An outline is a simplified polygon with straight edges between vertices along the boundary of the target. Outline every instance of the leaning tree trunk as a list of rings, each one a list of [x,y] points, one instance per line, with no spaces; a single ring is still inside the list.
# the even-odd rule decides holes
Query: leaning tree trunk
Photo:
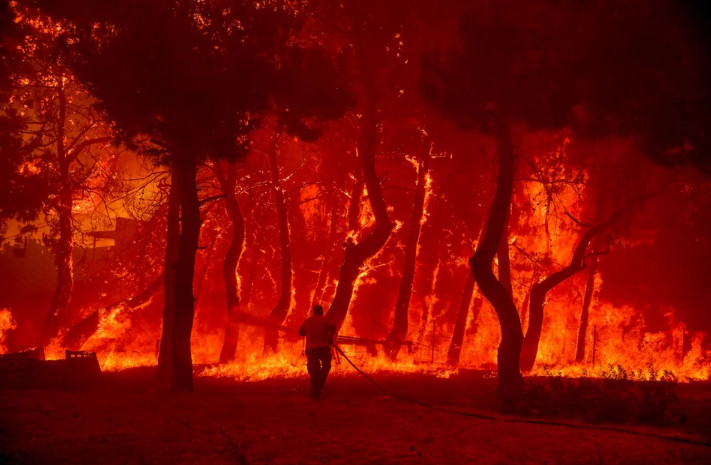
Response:
[[[239,323],[234,319],[233,309],[239,305],[237,274],[237,269],[244,245],[245,233],[245,223],[235,194],[236,180],[237,180],[235,163],[228,163],[225,171],[219,161],[214,164],[218,181],[225,196],[225,206],[232,225],[232,238],[223,262],[223,278],[225,283],[227,314],[227,320],[223,344],[219,358],[219,363],[227,363],[233,361],[235,357],[239,332]]]
[[[581,363],[584,361],[586,348],[586,338],[589,319],[589,310],[594,289],[595,278],[599,256],[595,255],[592,259],[589,270],[583,302],[577,341],[575,363]]]
[[[57,270],[57,282],[54,294],[38,340],[38,345],[42,348],[46,347],[59,331],[60,325],[69,303],[73,287],[73,261],[72,252],[73,248],[72,213],[72,185],[69,169],[70,161],[67,156],[65,145],[65,126],[67,107],[66,97],[60,79],[60,86],[58,90],[59,111],[58,116],[56,149],[57,153],[59,181],[59,192],[57,210],[59,221],[59,237],[53,248]]]
[[[381,249],[389,237],[392,229],[392,224],[389,219],[376,169],[375,158],[378,143],[377,128],[377,113],[374,84],[367,71],[367,65],[363,59],[360,64],[365,88],[364,97],[365,103],[361,120],[361,132],[359,143],[359,154],[363,180],[368,193],[368,198],[375,217],[375,226],[369,236],[356,243],[348,241],[345,246],[345,257],[340,269],[339,278],[335,296],[326,317],[339,328],[343,323],[346,317],[352,297],[355,282],[360,272],[361,266]]]
[[[452,336],[448,350],[447,363],[456,367],[459,363],[466,327],[467,318],[471,305],[472,297],[474,293],[475,282],[472,274],[468,272],[467,278],[455,321]],[[483,239],[485,229],[482,225],[479,235],[477,244]],[[477,313],[474,318],[478,317],[478,308]],[[499,277],[501,278],[501,272]]]
[[[466,326],[467,317],[469,313],[474,292],[475,282],[471,273],[467,273],[467,277],[462,298],[459,305],[451,339],[447,355],[447,363],[452,366],[456,366],[459,364]]]
[[[512,406],[520,396],[523,382],[519,367],[522,333],[518,311],[506,286],[499,281],[492,271],[492,263],[504,235],[504,231],[512,199],[514,172],[514,155],[509,125],[497,119],[496,124],[497,147],[499,158],[499,170],[495,195],[490,211],[484,236],[470,260],[473,275],[481,292],[493,306],[499,320],[501,331],[501,341],[498,349],[497,360],[499,383],[499,395],[507,407]]]
[[[386,345],[389,357],[395,359],[407,334],[408,328],[408,317],[409,305],[412,292],[412,286],[414,279],[418,245],[426,196],[426,188],[431,146],[430,145],[418,167],[418,174],[411,219],[411,223],[405,250],[405,257],[401,283],[395,307],[393,327],[386,340]]]
[[[164,303],[162,329],[159,352],[157,372],[159,383],[166,388],[170,386],[172,381],[172,340],[174,313],[175,285],[176,264],[178,256],[178,244],[180,236],[180,199],[179,194],[180,188],[176,168],[171,167],[171,181],[168,202],[166,241],[163,278],[164,294]]]
[[[289,232],[289,228],[285,196],[280,184],[276,149],[269,152],[269,158],[272,186],[275,196],[275,201],[278,217],[280,240],[281,266],[281,290],[279,299],[268,316],[270,327],[265,327],[264,352],[276,352],[278,344],[278,332],[275,328],[282,325],[289,312],[293,290],[292,281],[292,267]]]
[[[620,209],[601,224],[591,228],[583,234],[577,244],[570,262],[568,266],[552,274],[545,279],[533,285],[530,293],[529,322],[521,353],[521,368],[525,371],[529,371],[533,368],[537,354],[544,316],[544,307],[547,294],[555,287],[585,267],[585,253],[591,240],[620,217],[625,209]]]
[[[175,268],[174,313],[172,339],[172,391],[193,392],[193,375],[191,349],[191,335],[193,323],[194,311],[193,278],[201,223],[196,177],[197,173],[197,161],[195,157],[189,157],[177,161],[176,171],[178,180],[181,215],[181,230],[178,245],[178,254]]]

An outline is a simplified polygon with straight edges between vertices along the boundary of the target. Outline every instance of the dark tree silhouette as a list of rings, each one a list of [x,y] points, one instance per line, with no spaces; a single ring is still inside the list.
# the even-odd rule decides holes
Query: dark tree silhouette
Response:
[[[39,2],[51,14],[69,19],[78,38],[70,46],[75,55],[74,66],[79,77],[85,81],[117,124],[126,141],[139,133],[151,135],[168,153],[159,160],[170,165],[177,184],[180,213],[180,233],[174,262],[165,264],[175,270],[174,287],[165,294],[173,294],[172,328],[170,340],[172,385],[174,390],[192,391],[192,360],[190,346],[194,309],[193,283],[195,259],[200,233],[200,202],[196,177],[199,161],[208,157],[235,159],[245,153],[248,133],[258,124],[256,117],[270,109],[270,100],[276,99],[286,111],[290,102],[301,102],[302,94],[293,92],[302,81],[293,79],[293,71],[306,69],[317,56],[326,68],[322,75],[329,77],[337,75],[330,61],[314,49],[289,53],[287,42],[299,24],[298,10],[263,8],[249,4],[230,4],[230,9],[218,1],[200,3],[185,1],[147,3],[129,0],[104,2]],[[313,129],[303,123],[301,118],[307,114],[317,117],[337,115],[344,99],[329,101],[324,99],[344,92],[321,86],[323,98],[308,102],[307,110],[287,120],[295,131],[310,133]],[[318,83],[309,82],[312,95]],[[331,82],[330,88],[337,89],[336,83]],[[311,74],[301,75],[306,80]]]
[[[228,319],[223,344],[219,358],[220,363],[227,363],[234,359],[236,351],[239,332],[238,322],[234,319],[233,310],[241,303],[238,295],[237,274],[237,269],[244,245],[245,235],[245,223],[235,191],[237,183],[237,167],[234,162],[226,163],[216,160],[214,169],[225,199],[225,207],[231,221],[232,233],[229,247],[225,255],[222,272],[225,283],[227,313]]]
[[[509,124],[520,124],[533,131],[570,127],[580,139],[635,135],[646,155],[667,163],[690,161],[701,167],[709,167],[704,156],[708,142],[702,126],[708,115],[708,90],[698,78],[707,75],[705,65],[690,57],[698,51],[685,34],[682,22],[665,22],[674,15],[674,6],[630,0],[623,5],[598,4],[574,5],[542,0],[535,3],[536,22],[530,16],[531,3],[506,6],[494,1],[478,3],[462,21],[456,46],[451,44],[442,51],[429,53],[424,62],[426,95],[443,113],[465,126],[493,132],[497,141],[499,168],[496,191],[490,212],[485,236],[471,260],[472,270],[482,292],[496,309],[503,335],[498,358],[500,389],[510,385],[514,394],[521,381],[518,356],[521,344],[521,327],[516,308],[502,283],[491,272],[490,265],[502,239],[511,197],[515,152],[510,140]]]

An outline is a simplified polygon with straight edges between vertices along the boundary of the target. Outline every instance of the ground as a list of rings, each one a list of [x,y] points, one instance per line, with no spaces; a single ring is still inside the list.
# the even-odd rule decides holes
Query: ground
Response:
[[[102,387],[72,392],[45,390],[0,391],[0,464],[308,464],[463,464],[711,464],[711,447],[677,441],[604,430],[477,419],[429,409],[393,398],[355,374],[330,377],[320,402],[307,399],[307,377],[246,382],[212,378],[197,378],[195,394],[168,394],[154,389],[150,369],[105,374]],[[396,375],[376,375],[382,384],[398,392],[436,405],[491,415],[501,415],[496,411],[495,380],[469,376],[454,376],[444,379],[422,374]],[[611,426],[671,437],[676,436],[711,444],[711,385],[707,383],[679,384],[680,401],[688,416],[686,423],[663,426],[618,423]]]

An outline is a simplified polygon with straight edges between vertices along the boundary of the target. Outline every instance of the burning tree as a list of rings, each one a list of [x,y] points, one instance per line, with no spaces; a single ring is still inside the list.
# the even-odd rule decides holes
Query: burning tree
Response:
[[[20,23],[27,32],[17,48],[20,61],[11,76],[8,99],[3,105],[5,137],[10,138],[3,152],[3,162],[8,164],[6,174],[6,191],[1,195],[4,203],[1,215],[30,223],[22,230],[27,234],[39,229],[38,218],[41,212],[49,230],[43,230],[44,239],[54,254],[57,271],[56,290],[37,341],[38,347],[45,347],[59,333],[72,293],[74,280],[72,256],[76,234],[86,227],[74,218],[76,214],[96,211],[104,200],[100,197],[101,191],[107,191],[115,180],[112,170],[117,151],[106,149],[113,136],[113,130],[102,113],[93,108],[94,102],[71,71],[68,58],[60,46],[65,32],[61,24],[44,17],[36,17],[31,20],[21,19]]]
[[[505,225],[511,203],[517,148],[510,129],[520,124],[535,132],[569,127],[579,139],[634,135],[644,153],[661,160],[675,160],[675,154],[687,153],[690,159],[699,161],[706,143],[698,123],[706,112],[694,92],[701,88],[690,60],[683,59],[693,49],[676,26],[660,24],[663,6],[630,2],[629,9],[620,6],[596,5],[580,8],[541,1],[512,8],[487,1],[473,9],[460,25],[458,46],[451,46],[441,53],[431,53],[426,63],[427,77],[426,92],[445,114],[465,124],[491,132],[496,138],[499,164],[496,189],[484,236],[471,260],[472,271],[481,291],[493,305],[499,318],[502,334],[498,358],[500,393],[510,400],[516,398],[521,386],[519,363],[522,333],[518,310],[499,272],[498,280],[491,270],[492,261],[505,237]],[[535,298],[539,302],[544,289],[553,279],[538,285]],[[686,108],[683,118],[672,117],[679,108]],[[531,21],[530,8],[535,8],[537,21]],[[570,40],[571,37],[591,37],[595,40]],[[642,50],[656,50],[655,56],[638,52]],[[642,85],[637,76],[647,76],[648,80]]]
[[[166,314],[172,314],[172,319],[163,319],[171,338],[164,339],[162,353],[159,368],[170,361],[173,389],[192,391],[192,367],[190,343],[194,310],[193,283],[196,253],[200,234],[200,201],[196,179],[199,161],[208,157],[235,159],[245,153],[249,133],[256,124],[258,115],[269,110],[270,99],[279,99],[291,76],[281,57],[291,49],[286,45],[298,23],[299,9],[281,9],[276,5],[261,9],[256,5],[227,5],[217,1],[200,3],[178,1],[170,4],[147,4],[136,2],[83,3],[81,9],[74,3],[53,2],[43,5],[50,14],[70,19],[75,39],[72,49],[75,54],[74,66],[121,130],[122,137],[130,141],[136,134],[149,134],[165,151],[159,159],[172,167],[175,204],[180,209],[180,226],[177,246],[173,246],[177,232],[175,222],[169,222],[166,269],[175,269],[172,285],[167,280],[166,296],[172,295],[172,301],[167,301]],[[329,115],[319,100],[306,107],[313,116]],[[297,56],[296,67],[303,65]],[[303,124],[298,118],[291,123]]]

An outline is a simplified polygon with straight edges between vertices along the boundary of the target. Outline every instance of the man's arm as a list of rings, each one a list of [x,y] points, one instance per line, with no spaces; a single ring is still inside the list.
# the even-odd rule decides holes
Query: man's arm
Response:
[[[304,322],[298,331],[298,334],[301,336],[306,336],[305,326],[306,322]]]

